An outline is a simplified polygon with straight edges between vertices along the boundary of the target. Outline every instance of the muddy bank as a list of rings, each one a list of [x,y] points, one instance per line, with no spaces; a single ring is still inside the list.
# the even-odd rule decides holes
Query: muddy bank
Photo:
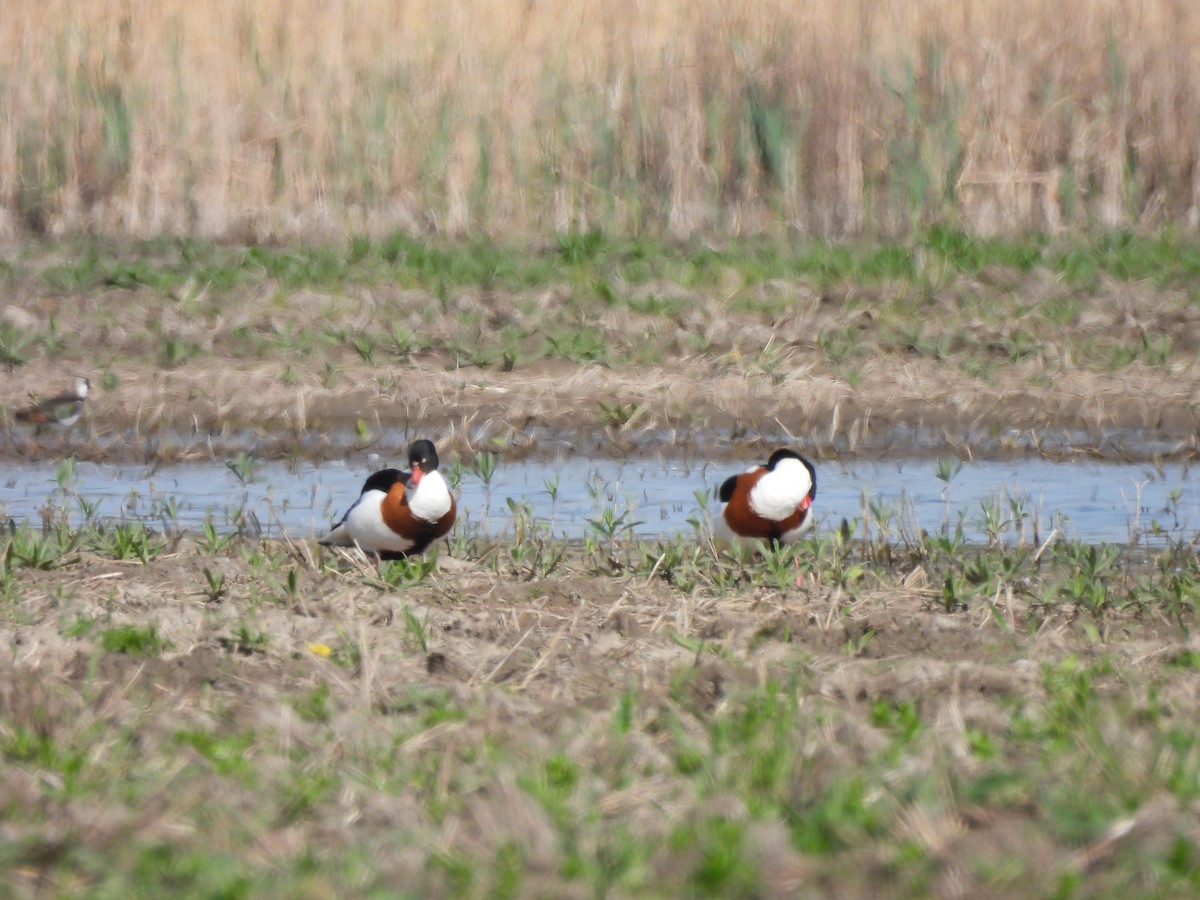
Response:
[[[147,366],[113,365],[113,388],[95,387],[83,421],[64,437],[48,433],[36,441],[31,430],[10,424],[4,451],[11,459],[58,452],[60,444],[83,459],[146,460],[220,457],[245,450],[264,458],[333,458],[364,451],[392,455],[416,435],[429,435],[453,453],[496,448],[515,458],[575,452],[598,456],[664,452],[720,458],[750,455],[783,441],[797,443],[817,457],[955,455],[990,458],[1027,453],[1050,455],[1082,454],[1114,459],[1193,458],[1200,424],[1198,366],[1192,365],[1172,379],[1135,364],[1121,374],[1067,373],[1048,384],[1032,384],[1016,370],[986,384],[922,360],[869,362],[855,385],[819,372],[798,353],[795,368],[772,377],[740,374],[706,360],[682,360],[675,366],[622,371],[550,360],[513,373],[446,367],[443,360],[413,360],[381,369],[355,365],[341,368],[335,385],[323,386],[315,375],[287,385],[282,364],[198,363],[168,371]],[[18,406],[43,385],[59,383],[61,367],[35,362],[4,379],[11,408]]]
[[[172,257],[126,259],[127,250],[87,267],[65,247],[39,251],[9,272],[0,324],[0,348],[9,364],[0,381],[5,420],[32,396],[63,391],[77,372],[93,379],[84,422],[70,435],[79,456],[158,459],[248,451],[264,457],[337,457],[366,448],[389,454],[420,433],[459,453],[486,446],[519,456],[555,453],[566,447],[600,457],[671,448],[682,453],[740,456],[788,440],[816,455],[1081,453],[1123,458],[1191,457],[1200,420],[1200,309],[1188,294],[1189,275],[1180,271],[1160,285],[1101,276],[1082,284],[1044,266],[1023,272],[997,265],[976,271],[822,284],[809,275],[753,281],[731,264],[688,286],[660,277],[624,280],[631,271],[620,261],[579,271],[547,268],[544,286],[503,289],[490,284],[442,284],[434,290],[391,282],[412,275],[402,264],[346,274],[344,283],[286,287],[256,268],[197,271]],[[20,456],[39,451],[19,428],[1,452]],[[114,287],[131,271],[161,286]]]

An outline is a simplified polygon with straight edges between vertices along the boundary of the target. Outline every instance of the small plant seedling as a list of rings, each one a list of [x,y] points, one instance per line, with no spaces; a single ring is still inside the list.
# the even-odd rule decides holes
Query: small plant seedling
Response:
[[[206,554],[214,556],[221,554],[237,536],[233,534],[220,535],[212,521],[209,519],[204,522],[202,527],[203,537],[197,541],[198,545]]]
[[[481,450],[474,453],[468,468],[486,487],[490,486],[496,470],[498,461],[498,454],[490,450]]]
[[[181,338],[172,336],[165,338],[162,348],[162,360],[166,368],[177,368],[199,352],[199,348]]]
[[[936,478],[948,486],[961,470],[962,466],[962,460],[952,457],[944,457],[938,459],[935,464],[934,474]]]
[[[635,417],[642,407],[635,403],[610,403],[601,401],[600,406],[601,411],[600,422],[603,426],[620,430],[629,424]]]
[[[73,622],[65,627],[62,632],[63,636],[69,638],[80,638],[89,634],[96,626],[100,620],[99,617],[88,616],[84,615],[76,615]]]
[[[875,635],[874,629],[868,629],[856,638],[849,638],[844,649],[846,655],[852,657],[861,657]]]
[[[392,352],[401,359],[406,359],[419,345],[413,332],[401,323],[397,322],[392,325],[390,334],[392,345]]]
[[[871,719],[874,726],[892,731],[900,744],[906,744],[913,740],[923,728],[919,713],[913,702],[891,702],[881,699],[876,701],[871,711]]]
[[[1112,583],[1120,572],[1119,549],[1112,545],[1085,545],[1077,540],[1056,547],[1055,558],[1065,563],[1067,574],[1057,591],[1059,598],[1087,609],[1094,614],[1098,614],[1112,605]]]
[[[163,651],[170,648],[170,643],[162,639],[153,625],[141,628],[131,624],[107,629],[100,634],[100,645],[105,651],[119,653],[127,655],[152,657],[160,655]]]
[[[366,421],[361,418],[357,418],[355,426],[355,444],[357,449],[362,449],[370,445],[373,439],[372,433]]]
[[[422,652],[426,654],[429,652],[428,639],[428,625],[431,611],[427,611],[423,620],[417,618],[413,613],[410,608],[406,606],[403,611],[405,633],[416,641]]]
[[[983,498],[980,502],[980,517],[977,523],[980,529],[985,535],[990,546],[995,546],[1000,543],[1002,534],[1010,522],[1004,518],[1002,508],[995,498],[990,496]]]
[[[250,732],[240,734],[221,731],[209,732],[196,729],[184,729],[174,735],[175,742],[181,745],[191,747],[206,759],[216,773],[228,777],[232,776],[245,777],[250,769],[250,759],[246,751],[254,741],[254,735]]]
[[[76,496],[75,501],[83,520],[84,524],[89,524],[95,519],[100,505],[99,501],[95,500],[90,500],[80,496]]]
[[[226,593],[225,584],[225,577],[221,572],[214,573],[210,568],[206,567],[202,570],[206,580],[207,587],[204,593],[208,602],[216,602],[222,598]]]
[[[388,562],[382,565],[380,569],[380,577],[386,585],[397,588],[412,587],[419,583],[429,575],[436,571],[437,566],[436,557],[410,556]]]
[[[338,643],[332,650],[329,659],[340,667],[348,669],[357,669],[362,663],[362,649],[359,643],[346,634],[342,634]]]
[[[674,643],[686,650],[700,656],[705,648],[705,640],[681,634],[672,630],[668,633]]]
[[[75,468],[76,460],[74,456],[67,456],[58,463],[55,472],[55,481],[60,491],[65,492],[68,490],[75,477]]]
[[[5,534],[0,541],[0,557],[5,571],[21,568],[37,570],[49,570],[58,565],[63,555],[73,549],[79,540],[78,536],[63,528],[55,528],[40,534],[25,524]]]
[[[273,576],[269,577],[270,584],[282,591],[282,601],[280,605],[287,606],[294,605],[300,598],[300,578],[298,569],[293,567],[288,569],[281,585]]]
[[[49,318],[46,331],[38,335],[36,339],[48,356],[54,356],[60,353],[64,347],[65,343],[64,337],[57,327],[56,317],[52,314]]]
[[[139,522],[120,522],[109,531],[99,531],[97,535],[100,550],[109,554],[119,560],[137,559],[146,564],[159,555],[165,547],[161,541],[155,539],[146,527]]]
[[[640,521],[630,521],[630,510],[624,510],[618,513],[613,508],[605,508],[599,514],[597,518],[586,520],[593,533],[585,538],[585,542],[596,546],[598,541],[604,541],[608,546],[609,552],[612,552],[619,540],[627,540],[631,538],[635,529],[644,523]]]
[[[293,704],[298,716],[306,721],[323,723],[328,721],[331,715],[330,688],[327,682],[322,681],[310,692],[296,699]]]
[[[376,359],[375,357],[376,349],[374,340],[368,334],[361,334],[354,337],[353,344],[355,350],[363,362],[372,367],[376,365]]]
[[[0,364],[6,366],[10,372],[28,362],[29,357],[26,351],[32,339],[30,335],[18,328],[8,320],[0,321]]]
[[[158,508],[158,515],[163,519],[164,523],[173,525],[178,523],[180,509],[178,501],[176,497],[170,496],[161,501]]]
[[[218,641],[221,646],[228,651],[248,655],[265,652],[268,644],[268,637],[264,632],[251,628],[247,622],[242,620],[234,630],[232,636],[219,638]]]
[[[256,472],[257,462],[254,456],[243,451],[238,454],[233,460],[226,461],[225,465],[244,488],[254,480]]]

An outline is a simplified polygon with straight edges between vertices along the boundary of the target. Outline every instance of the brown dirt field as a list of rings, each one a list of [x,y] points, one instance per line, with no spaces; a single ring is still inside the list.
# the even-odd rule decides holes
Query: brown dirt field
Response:
[[[458,894],[429,863],[430,853],[486,862],[514,840],[522,849],[525,894],[583,897],[583,885],[562,877],[563,839],[551,813],[516,774],[562,753],[591,773],[568,813],[582,823],[592,813],[655,848],[686,821],[713,816],[750,827],[751,862],[766,896],[982,896],[998,889],[1041,894],[1070,872],[1099,887],[1116,860],[1199,827],[1195,814],[1167,795],[1153,794],[1116,830],[1082,846],[1050,837],[1034,806],[888,799],[888,834],[921,847],[927,881],[882,887],[898,876],[888,839],[826,857],[809,855],[791,846],[779,823],[753,815],[734,793],[706,796],[685,779],[663,775],[606,781],[606,772],[671,771],[665,721],[699,741],[753,691],[789,683],[811,731],[793,736],[809,780],[876,765],[890,738],[878,720],[880,706],[918,708],[932,743],[897,766],[934,767],[948,783],[977,777],[987,765],[968,748],[974,734],[1005,734],[1017,708],[1053,706],[1043,679],[1047,667],[1102,660],[1106,671],[1137,670],[1151,693],[1128,697],[1135,708],[1158,703],[1182,720],[1195,715],[1200,675],[1191,670],[1163,678],[1170,661],[1196,647],[1177,626],[1152,616],[1109,619],[1099,641],[1087,621],[1010,602],[999,617],[983,607],[947,614],[917,569],[894,584],[849,595],[813,584],[784,593],[765,590],[684,595],[655,577],[594,575],[569,567],[554,577],[526,581],[491,571],[478,562],[443,558],[432,576],[407,590],[389,589],[358,564],[320,572],[303,544],[288,552],[298,580],[287,590],[237,554],[213,560],[184,543],[145,566],[81,553],[59,569],[21,575],[22,601],[0,626],[0,722],[30,728],[59,744],[90,746],[91,766],[104,768],[133,733],[143,770],[130,778],[159,786],[147,797],[47,795],[30,766],[6,766],[0,781],[0,810],[37,809],[26,818],[0,815],[0,839],[15,849],[15,891],[28,896],[79,889],[68,861],[90,852],[127,867],[134,849],[157,841],[233,854],[259,873],[287,867],[316,846],[323,860],[365,851],[380,885],[437,895]],[[312,758],[311,766],[338,773],[338,790],[296,816],[262,812],[293,775],[290,760]],[[268,735],[245,749],[263,793],[250,796],[217,760],[180,743],[179,734]],[[101,649],[96,631],[126,624],[156,628],[167,649],[149,658]],[[654,855],[652,881],[668,893],[686,889],[698,859],[664,850]],[[379,788],[372,775],[352,776],[382,751],[397,772],[426,773],[433,781]],[[625,738],[613,739],[613,706],[624,694],[633,698],[633,725]],[[226,595],[210,603],[199,589],[208,566],[223,573]],[[296,713],[318,690],[327,690],[327,715],[317,721]],[[250,648],[231,638],[247,620],[266,640]],[[463,761],[483,747],[496,748],[497,761],[481,768]],[[1125,683],[1100,676],[1098,696],[1124,696]],[[103,625],[72,637],[68,623],[94,620]],[[996,873],[1016,858],[1024,862],[1011,882]],[[466,712],[440,722],[427,716],[442,706]],[[406,613],[424,625],[425,647],[406,624]]]

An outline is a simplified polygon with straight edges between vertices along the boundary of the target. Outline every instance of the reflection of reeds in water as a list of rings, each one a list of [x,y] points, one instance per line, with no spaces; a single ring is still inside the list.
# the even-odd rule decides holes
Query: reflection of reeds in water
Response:
[[[948,217],[969,229],[1008,230],[1184,219],[1196,208],[1198,149],[1193,124],[1200,116],[1200,19],[1186,0],[958,3],[941,0],[790,3],[709,0],[651,4],[532,4],[515,0],[414,2],[199,4],[176,1],[103,4],[10,0],[0,21],[0,207],[0,230],[13,233],[89,225],[137,234],[167,232],[244,237],[406,229],[517,231],[601,227],[741,233],[784,226],[825,235],[904,230],[915,223]]]

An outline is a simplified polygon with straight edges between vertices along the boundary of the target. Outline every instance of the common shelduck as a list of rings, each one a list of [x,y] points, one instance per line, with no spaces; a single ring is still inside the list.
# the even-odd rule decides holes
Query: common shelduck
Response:
[[[34,426],[35,439],[39,437],[45,428],[57,429],[64,432],[77,422],[82,414],[90,386],[89,378],[76,375],[74,391],[42,400],[30,406],[16,410],[13,414],[14,421]]]
[[[431,441],[422,439],[411,444],[408,455],[411,472],[404,472],[391,468],[376,472],[368,477],[357,500],[327,536],[320,541],[322,545],[345,546],[356,545],[384,560],[398,559],[423,552],[429,545],[449,532],[455,520],[456,506],[445,480],[437,470],[439,463],[435,446]]]
[[[779,449],[772,454],[765,466],[756,466],[725,480],[718,489],[718,498],[724,505],[714,525],[714,536],[730,545],[761,546],[764,542],[775,547],[792,543],[811,525],[811,507],[816,495],[816,472],[811,462],[791,449]]]

